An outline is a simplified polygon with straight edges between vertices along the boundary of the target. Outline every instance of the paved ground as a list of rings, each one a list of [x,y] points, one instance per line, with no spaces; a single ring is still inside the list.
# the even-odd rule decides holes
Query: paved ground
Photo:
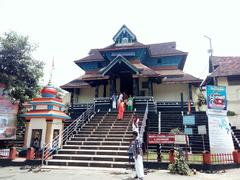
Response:
[[[51,170],[41,170],[37,168],[32,170],[26,169],[22,169],[18,167],[6,167],[4,168],[0,168],[0,180],[132,180],[134,175],[131,170],[117,169],[101,169],[77,168],[73,169]],[[198,172],[197,175],[189,176],[190,177],[169,174],[167,170],[159,170],[150,172],[145,176],[145,180],[185,180],[240,180],[240,169],[231,169],[233,170],[228,170],[224,173],[208,174]]]

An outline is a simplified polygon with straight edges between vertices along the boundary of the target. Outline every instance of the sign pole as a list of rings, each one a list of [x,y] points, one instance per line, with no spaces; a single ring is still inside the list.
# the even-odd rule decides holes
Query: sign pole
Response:
[[[203,149],[205,152],[205,145],[204,138],[204,134],[202,134],[202,139],[203,145]]]

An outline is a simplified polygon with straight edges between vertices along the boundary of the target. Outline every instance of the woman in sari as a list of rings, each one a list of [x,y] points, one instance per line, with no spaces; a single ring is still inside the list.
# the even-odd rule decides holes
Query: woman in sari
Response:
[[[121,100],[119,104],[118,111],[118,120],[123,120],[124,112],[125,111],[124,104],[123,100]]]

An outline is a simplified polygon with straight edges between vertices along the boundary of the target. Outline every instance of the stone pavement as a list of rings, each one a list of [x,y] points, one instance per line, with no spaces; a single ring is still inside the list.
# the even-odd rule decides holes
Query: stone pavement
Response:
[[[17,167],[0,167],[0,180],[133,180],[134,173],[130,170],[120,169],[88,168],[60,169],[56,170],[48,169],[42,169],[42,170],[38,168],[34,169],[30,169],[28,168],[24,169]],[[240,180],[240,169],[233,169],[231,170],[227,170],[226,173],[207,174],[198,172],[197,175],[189,176],[189,177],[177,175],[173,175],[169,174],[167,170],[155,170],[150,172],[145,176],[145,180],[162,180],[160,179],[169,180],[227,180]]]

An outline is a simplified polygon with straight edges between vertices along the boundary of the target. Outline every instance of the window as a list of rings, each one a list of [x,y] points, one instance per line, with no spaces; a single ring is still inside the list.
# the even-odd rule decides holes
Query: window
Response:
[[[126,37],[124,38],[122,38],[122,44],[127,44],[128,42],[128,38]]]
[[[231,76],[227,77],[228,81],[228,85],[231,86],[236,85],[240,85],[240,76]]]
[[[148,82],[142,82],[142,88],[147,89],[148,87]]]

